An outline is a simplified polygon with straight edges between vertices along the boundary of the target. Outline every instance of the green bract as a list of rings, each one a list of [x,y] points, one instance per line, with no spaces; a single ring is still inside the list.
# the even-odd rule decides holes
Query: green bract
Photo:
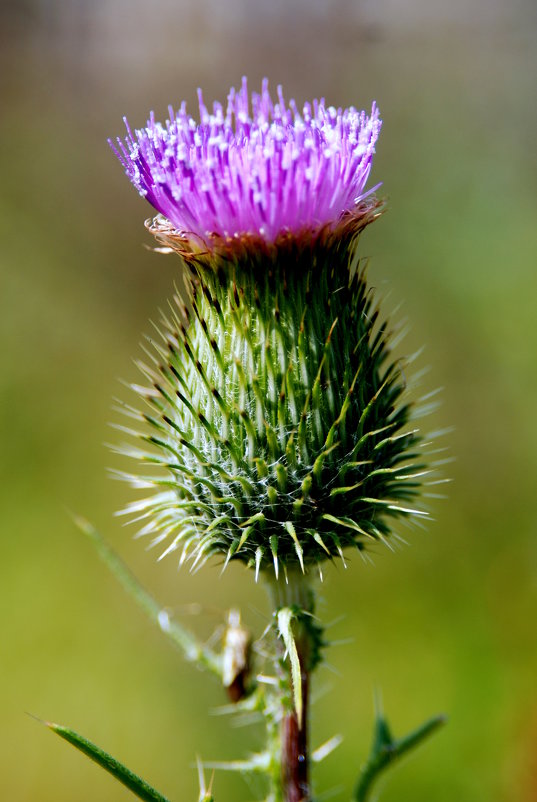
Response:
[[[145,521],[141,532],[165,543],[165,553],[181,549],[180,563],[191,559],[193,569],[215,555],[244,562],[257,570],[301,567],[303,572],[353,545],[361,549],[390,536],[392,519],[426,514],[413,506],[425,469],[421,437],[413,423],[402,362],[391,355],[389,322],[381,317],[356,251],[358,233],[379,214],[377,202],[363,203],[334,227],[279,236],[273,244],[249,235],[229,239],[215,238],[205,247],[173,229],[161,216],[149,225],[159,240],[180,253],[190,276],[190,310],[178,298],[162,324],[161,341],[151,343],[152,366],[141,366],[149,384],[133,387],[150,408],[140,413],[127,406],[125,412],[143,424],[135,434],[146,444],[143,448],[123,449],[139,463],[136,475],[125,475],[135,487],[151,489],[152,493],[123,511]],[[155,475],[140,466],[159,468]]]

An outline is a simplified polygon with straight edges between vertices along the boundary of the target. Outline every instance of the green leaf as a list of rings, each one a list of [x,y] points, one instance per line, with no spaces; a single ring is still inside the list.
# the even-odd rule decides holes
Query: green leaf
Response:
[[[446,717],[442,715],[433,717],[407,735],[397,739],[393,737],[378,700],[376,706],[376,714],[372,748],[368,759],[362,768],[360,775],[353,797],[353,802],[367,802],[374,784],[383,771],[406,754],[413,748],[418,746],[430,735],[446,722]]]
[[[69,728],[53,723],[45,722],[46,726],[62,738],[68,742],[103,768],[131,791],[136,796],[146,802],[169,802],[166,797],[159,793],[146,782],[106,752],[101,749]]]

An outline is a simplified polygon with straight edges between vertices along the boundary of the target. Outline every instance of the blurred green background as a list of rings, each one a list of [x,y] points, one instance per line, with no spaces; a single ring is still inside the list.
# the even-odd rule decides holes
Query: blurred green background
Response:
[[[118,438],[108,427],[114,395],[129,396],[117,379],[136,380],[140,341],[179,278],[179,260],[150,253],[143,221],[151,211],[134,192],[106,144],[106,136],[122,133],[122,114],[139,127],[152,107],[160,118],[186,97],[193,112],[198,84],[212,102],[247,74],[254,89],[266,75],[300,103],[320,95],[335,105],[379,106],[385,122],[371,179],[382,182],[391,208],[361,239],[362,255],[372,255],[370,278],[410,320],[409,351],[424,343],[429,387],[444,386],[442,407],[427,426],[455,426],[447,441],[454,456],[448,500],[434,503],[435,522],[398,553],[378,550],[373,568],[354,558],[348,571],[328,568],[319,613],[326,622],[343,617],[329,632],[336,641],[352,635],[353,643],[334,647],[317,681],[313,745],[340,731],[345,743],[317,771],[317,788],[345,801],[369,746],[373,691],[380,686],[395,731],[402,733],[437,711],[449,713],[450,725],[392,776],[382,792],[384,802],[454,802],[537,800],[537,506],[537,155],[537,14],[534,0],[443,2],[268,0],[93,0],[3,0],[0,10],[0,231],[2,368],[0,376],[2,534],[0,560],[3,633],[0,640],[1,733],[0,752],[1,797],[12,800],[125,800],[132,797],[105,774],[26,715],[25,711],[72,726],[116,755],[175,800],[197,799],[196,754],[208,760],[238,757],[258,745],[258,731],[236,729],[210,712],[225,700],[211,679],[185,664],[123,594],[69,519],[68,509],[91,518],[162,603],[205,637],[217,627],[229,606],[240,604],[251,627],[261,633],[268,613],[262,590],[238,567],[221,576],[215,565],[192,577],[170,558],[159,564],[112,514],[131,497],[128,488],[109,479],[105,469],[116,462],[102,443]],[[217,802],[259,799],[258,789],[219,771],[214,782]],[[203,605],[195,616],[187,604]]]

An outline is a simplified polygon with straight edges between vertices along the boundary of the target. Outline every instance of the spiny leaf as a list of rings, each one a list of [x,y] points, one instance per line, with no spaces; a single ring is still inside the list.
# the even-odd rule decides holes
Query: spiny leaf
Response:
[[[146,802],[170,802],[165,797],[153,788],[145,781],[102,749],[69,728],[49,722],[45,722],[46,726],[103,768],[132,792],[136,796]]]
[[[360,775],[353,797],[353,802],[367,802],[374,784],[382,772],[390,765],[397,761],[415,747],[420,745],[430,735],[446,723],[446,717],[441,715],[433,717],[407,735],[397,739],[393,737],[380,705],[377,700],[377,707],[371,752],[368,759],[362,768]]]

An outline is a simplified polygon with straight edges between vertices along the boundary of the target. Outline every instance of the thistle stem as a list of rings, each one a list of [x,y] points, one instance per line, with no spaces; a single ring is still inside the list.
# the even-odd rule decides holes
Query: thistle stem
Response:
[[[302,719],[300,723],[296,711],[286,712],[282,720],[281,731],[281,770],[283,799],[287,802],[309,802],[311,796],[309,780],[308,717],[309,710],[308,701],[308,695],[309,673],[299,651],[301,670],[302,696]]]
[[[311,798],[309,771],[310,760],[308,743],[309,727],[309,696],[310,676],[318,661],[318,653],[321,642],[320,628],[314,622],[313,614],[314,598],[308,578],[298,572],[288,571],[284,581],[271,578],[268,583],[269,594],[279,629],[277,656],[277,672],[281,679],[283,688],[289,689],[290,693],[284,693],[281,699],[280,750],[280,793],[275,796],[285,802],[310,802]],[[286,630],[285,621],[292,622]],[[301,687],[296,687],[298,681]]]

